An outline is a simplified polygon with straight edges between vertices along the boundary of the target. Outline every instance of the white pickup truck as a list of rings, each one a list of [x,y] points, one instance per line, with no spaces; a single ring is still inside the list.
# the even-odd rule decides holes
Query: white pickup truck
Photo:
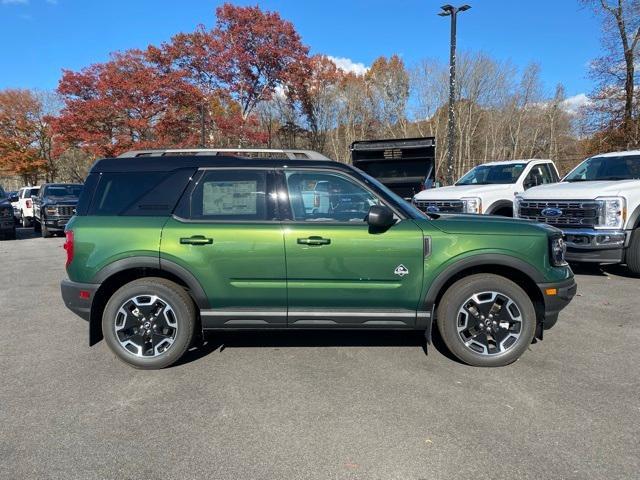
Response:
[[[421,191],[414,196],[413,203],[420,209],[428,213],[462,213],[489,214],[505,216],[512,216],[515,195],[535,186],[557,182],[560,178],[557,170],[552,160],[534,159],[484,163],[475,167],[459,179],[453,186],[443,187]]]
[[[32,197],[37,196],[39,191],[39,185],[34,187],[24,187],[19,190],[17,202],[15,202],[14,209],[23,227],[31,226],[33,222],[33,202]]]
[[[540,186],[526,191],[516,198],[516,216],[549,224],[563,230],[567,247],[566,260],[577,262],[587,262],[607,264],[626,263],[629,270],[640,275],[640,150],[634,151],[607,153],[588,158],[576,167],[557,184]]]

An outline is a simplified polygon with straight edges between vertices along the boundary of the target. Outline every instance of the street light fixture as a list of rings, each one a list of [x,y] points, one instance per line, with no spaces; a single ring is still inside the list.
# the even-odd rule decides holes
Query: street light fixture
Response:
[[[455,103],[456,73],[456,37],[457,15],[459,12],[463,12],[471,8],[467,3],[459,7],[455,7],[449,4],[446,4],[441,7],[442,11],[437,14],[440,16],[451,16],[450,62],[449,76],[450,78],[448,124],[448,155],[445,176],[445,184],[453,184],[455,180],[454,171],[455,130]]]

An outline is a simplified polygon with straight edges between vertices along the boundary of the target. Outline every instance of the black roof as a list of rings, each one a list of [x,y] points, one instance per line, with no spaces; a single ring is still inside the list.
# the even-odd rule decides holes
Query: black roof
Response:
[[[110,172],[165,171],[171,171],[184,168],[229,167],[280,168],[285,166],[290,167],[330,167],[348,170],[352,167],[335,161],[300,159],[302,160],[284,159],[245,158],[232,156],[210,156],[180,155],[178,156],[146,157],[120,158],[107,158],[96,161],[91,169],[91,173]]]

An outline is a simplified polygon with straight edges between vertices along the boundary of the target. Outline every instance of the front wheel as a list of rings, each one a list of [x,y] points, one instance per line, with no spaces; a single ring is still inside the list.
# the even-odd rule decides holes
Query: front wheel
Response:
[[[109,300],[103,313],[102,324],[103,335],[109,347],[120,359],[134,367],[142,369],[159,369],[171,365],[181,357],[190,345],[194,334],[195,316],[195,305],[184,289],[172,282],[161,278],[150,277],[132,281],[117,290]]]
[[[532,301],[518,285],[503,277],[492,274],[475,274],[457,281],[444,294],[437,310],[437,324],[442,337],[449,350],[460,360],[470,365],[487,367],[504,366],[516,361],[530,345],[534,337],[536,326],[536,316]]]
[[[626,257],[626,261],[628,269],[633,273],[640,276],[640,227],[632,231],[630,242],[627,250]]]

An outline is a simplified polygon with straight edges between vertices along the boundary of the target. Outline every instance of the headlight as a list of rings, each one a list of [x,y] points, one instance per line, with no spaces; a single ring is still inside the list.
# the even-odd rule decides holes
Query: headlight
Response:
[[[464,213],[481,214],[482,212],[482,202],[480,198],[476,197],[470,197],[468,198],[463,198],[461,199],[463,203],[464,207]]]
[[[599,207],[598,219],[598,223],[594,228],[605,229],[623,229],[626,218],[626,203],[624,198],[620,197],[597,197],[596,201]]]
[[[519,206],[522,199],[521,197],[517,196],[516,196],[514,200],[513,207],[513,218],[519,218]]]
[[[551,265],[557,267],[567,265],[567,262],[565,261],[566,245],[562,237],[556,236],[550,238],[550,261]]]
[[[46,209],[45,210],[48,215],[57,215],[58,211],[56,207],[46,207]]]

